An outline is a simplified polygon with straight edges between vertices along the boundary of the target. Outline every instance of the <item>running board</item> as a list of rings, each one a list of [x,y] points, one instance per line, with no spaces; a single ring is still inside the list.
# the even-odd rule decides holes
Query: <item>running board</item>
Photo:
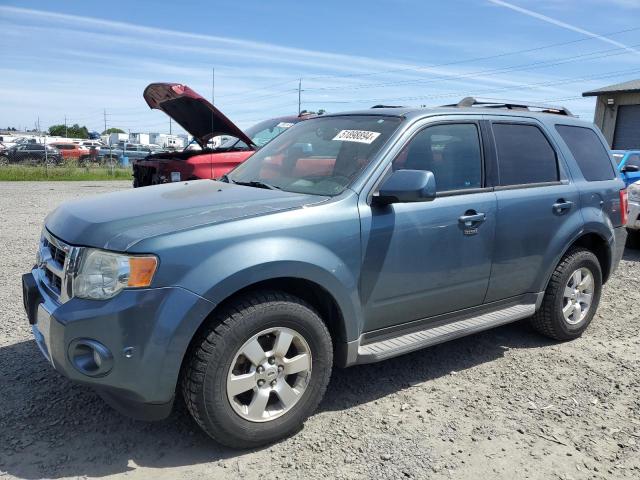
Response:
[[[504,309],[461,320],[436,325],[408,333],[399,332],[397,336],[358,346],[358,355],[356,363],[370,363],[375,362],[461,337],[526,318],[532,316],[536,309],[535,304],[525,304],[512,306]]]

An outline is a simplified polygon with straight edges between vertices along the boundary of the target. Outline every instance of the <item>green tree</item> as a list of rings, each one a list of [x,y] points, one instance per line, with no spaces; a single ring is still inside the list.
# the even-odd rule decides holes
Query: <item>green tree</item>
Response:
[[[102,132],[102,135],[107,135],[113,133],[127,133],[123,130],[118,128],[110,128]]]
[[[82,127],[77,124],[71,126],[67,126],[60,124],[58,125],[53,125],[49,127],[49,135],[54,136],[59,136],[85,139],[89,137],[89,132],[86,126],[82,126]]]

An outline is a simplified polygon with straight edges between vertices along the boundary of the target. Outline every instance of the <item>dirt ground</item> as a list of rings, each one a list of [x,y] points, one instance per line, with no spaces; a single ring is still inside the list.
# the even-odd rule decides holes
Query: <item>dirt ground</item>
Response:
[[[264,449],[239,452],[221,447],[203,435],[180,404],[169,419],[152,424],[127,419],[106,406],[88,387],[72,384],[49,367],[33,342],[21,302],[20,275],[31,267],[44,215],[64,200],[130,187],[130,182],[43,182],[39,183],[0,183],[0,478],[49,478],[124,477],[160,479],[233,478],[247,479],[330,478],[585,479],[640,478],[640,250],[627,248],[620,268],[606,286],[598,313],[586,334],[575,342],[557,343],[535,334],[524,321],[376,364],[335,371],[322,406],[296,436]]]

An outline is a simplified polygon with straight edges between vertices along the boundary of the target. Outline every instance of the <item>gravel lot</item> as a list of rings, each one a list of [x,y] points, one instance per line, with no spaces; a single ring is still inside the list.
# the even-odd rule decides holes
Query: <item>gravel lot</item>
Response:
[[[21,302],[20,275],[31,267],[44,215],[65,200],[129,187],[131,182],[41,182],[0,184],[0,478],[132,477],[139,478],[362,478],[487,478],[580,479],[640,478],[640,250],[627,249],[619,270],[606,286],[599,310],[589,331],[580,339],[567,343],[552,342],[532,332],[524,321],[381,363],[335,371],[322,407],[296,436],[268,448],[241,453],[222,448],[200,432],[181,404],[167,421],[148,424],[124,418],[104,404],[90,389],[70,383],[50,368],[32,340]]]

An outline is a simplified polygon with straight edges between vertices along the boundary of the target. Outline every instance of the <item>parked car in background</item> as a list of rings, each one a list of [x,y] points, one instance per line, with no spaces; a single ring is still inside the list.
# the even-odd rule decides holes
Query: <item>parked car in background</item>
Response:
[[[88,148],[95,147],[100,147],[105,145],[104,143],[98,140],[87,140],[80,142],[80,146],[81,145]]]
[[[133,187],[138,187],[186,180],[219,178],[247,159],[252,153],[295,124],[311,116],[310,114],[275,118],[258,123],[244,132],[207,100],[185,85],[162,83],[149,85],[145,90],[144,97],[151,108],[162,110],[191,134],[200,147],[199,151],[186,148],[180,152],[166,152],[149,156],[133,162]],[[208,143],[212,138],[226,134],[230,138],[218,146],[211,148]]]
[[[48,144],[58,149],[61,155],[64,160],[75,160],[81,163],[85,162],[91,158],[91,153],[89,148],[84,146],[69,142],[56,142]]]
[[[144,419],[166,418],[179,391],[196,422],[213,438],[231,447],[250,448],[274,442],[296,431],[321,402],[334,368],[379,361],[528,317],[537,331],[560,342],[580,337],[597,312],[603,285],[619,265],[626,241],[627,193],[598,128],[563,109],[491,102],[491,108],[467,98],[456,107],[374,109],[316,117],[299,123],[264,146],[220,181],[190,181],[122,191],[66,203],[47,216],[38,248],[37,265],[23,277],[23,300],[37,345],[56,370],[73,380],[96,387],[97,392],[119,411]]]
[[[110,146],[100,147],[98,155],[98,159],[105,162],[109,162],[112,161],[118,164],[125,164],[125,157],[128,162],[138,159],[141,159],[146,157],[152,153],[152,149],[147,145],[128,143],[121,143],[119,144]]]
[[[640,180],[640,150],[634,150],[626,151],[614,150],[612,152],[613,156],[617,163],[618,169],[621,173],[626,184],[629,185]]]
[[[640,248],[640,179],[634,183],[628,186],[628,190],[629,210],[627,224],[626,223],[627,229],[632,237],[631,240],[632,245]]]
[[[63,158],[58,149],[50,145],[46,145],[38,143],[23,142],[15,145],[6,151],[0,158],[0,163],[11,163],[29,165],[36,165],[43,164],[56,165],[61,163]]]

